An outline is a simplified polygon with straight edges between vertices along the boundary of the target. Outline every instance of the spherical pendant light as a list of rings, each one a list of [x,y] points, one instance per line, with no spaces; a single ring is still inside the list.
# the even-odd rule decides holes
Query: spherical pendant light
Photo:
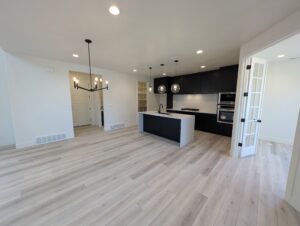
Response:
[[[149,93],[153,92],[152,91],[152,86],[151,73],[152,67],[149,67],[149,76],[150,74],[149,79],[149,87],[148,90],[149,88]]]
[[[166,93],[166,86],[164,85],[159,85],[158,88],[158,92],[159,94],[163,94]]]
[[[172,93],[177,94],[175,93],[179,93],[180,89],[180,85],[176,83],[175,83],[171,85],[171,89]]]

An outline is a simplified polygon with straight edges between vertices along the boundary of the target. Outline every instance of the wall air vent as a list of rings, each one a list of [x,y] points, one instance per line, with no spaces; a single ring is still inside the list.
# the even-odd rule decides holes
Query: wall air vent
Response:
[[[58,134],[46,136],[37,137],[36,140],[36,144],[45,144],[54,142],[64,140],[66,139],[66,134],[64,133],[60,134]]]
[[[125,125],[121,123],[122,124],[118,124],[112,125],[110,126],[111,130],[113,130],[120,129],[125,127]]]

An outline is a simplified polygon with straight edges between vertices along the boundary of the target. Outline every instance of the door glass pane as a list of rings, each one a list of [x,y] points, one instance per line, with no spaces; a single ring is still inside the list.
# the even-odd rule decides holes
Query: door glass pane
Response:
[[[250,87],[250,92],[261,92],[262,88],[262,80],[263,82],[262,78],[253,78],[252,81],[252,87]]]
[[[258,118],[259,108],[257,107],[250,107],[249,110],[249,114],[248,119],[250,120],[257,119]]]
[[[262,78],[263,77],[264,69],[264,64],[256,63],[255,62],[254,67],[253,75],[254,77],[258,77]]]
[[[247,124],[247,134],[252,134],[256,132],[257,123],[255,122],[250,122],[248,123]]]
[[[250,93],[250,107],[257,106],[259,106],[260,103],[261,93]]]
[[[250,134],[252,135],[248,135],[246,136],[246,140],[245,144],[246,146],[250,146],[254,145],[255,139],[255,134]]]

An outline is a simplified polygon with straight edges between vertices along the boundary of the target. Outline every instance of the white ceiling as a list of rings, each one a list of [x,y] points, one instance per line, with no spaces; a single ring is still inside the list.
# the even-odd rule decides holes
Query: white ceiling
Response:
[[[94,41],[91,47],[92,55],[92,65],[132,74],[132,69],[137,68],[140,75],[148,74],[148,67],[153,66],[153,74],[160,74],[160,63],[166,64],[165,68],[168,75],[174,74],[174,59],[179,59],[179,73],[191,73],[201,71],[200,66],[206,64],[205,70],[238,63],[239,48],[242,44],[299,9],[300,5],[300,0],[144,0],[42,0],[0,0],[0,46],[5,50],[76,63],[87,64],[87,49],[83,39],[90,38]],[[109,14],[108,9],[113,4],[117,4],[121,12],[119,16],[113,16]],[[203,49],[205,54],[199,55],[195,54],[197,49]],[[81,56],[76,59],[72,57],[72,53],[77,53]]]
[[[257,57],[265,59],[271,62],[288,60],[299,59],[300,59],[300,33],[296,35],[295,35],[276,44],[262,51],[255,55]],[[286,57],[280,58],[276,57],[283,54]]]

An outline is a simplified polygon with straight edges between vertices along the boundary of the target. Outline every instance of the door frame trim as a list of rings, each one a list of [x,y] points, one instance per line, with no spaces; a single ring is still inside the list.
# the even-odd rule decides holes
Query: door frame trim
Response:
[[[242,109],[242,97],[244,90],[246,79],[246,66],[249,62],[250,58],[257,53],[282,41],[299,33],[300,33],[300,22],[299,24],[300,16],[300,10],[284,19],[280,22],[274,25],[264,32],[257,36],[255,38],[241,46],[240,51],[239,66],[237,86],[236,107],[236,111],[235,111],[233,127],[231,144],[230,155],[235,158],[239,158],[240,148],[238,145],[240,136],[241,126]]]

